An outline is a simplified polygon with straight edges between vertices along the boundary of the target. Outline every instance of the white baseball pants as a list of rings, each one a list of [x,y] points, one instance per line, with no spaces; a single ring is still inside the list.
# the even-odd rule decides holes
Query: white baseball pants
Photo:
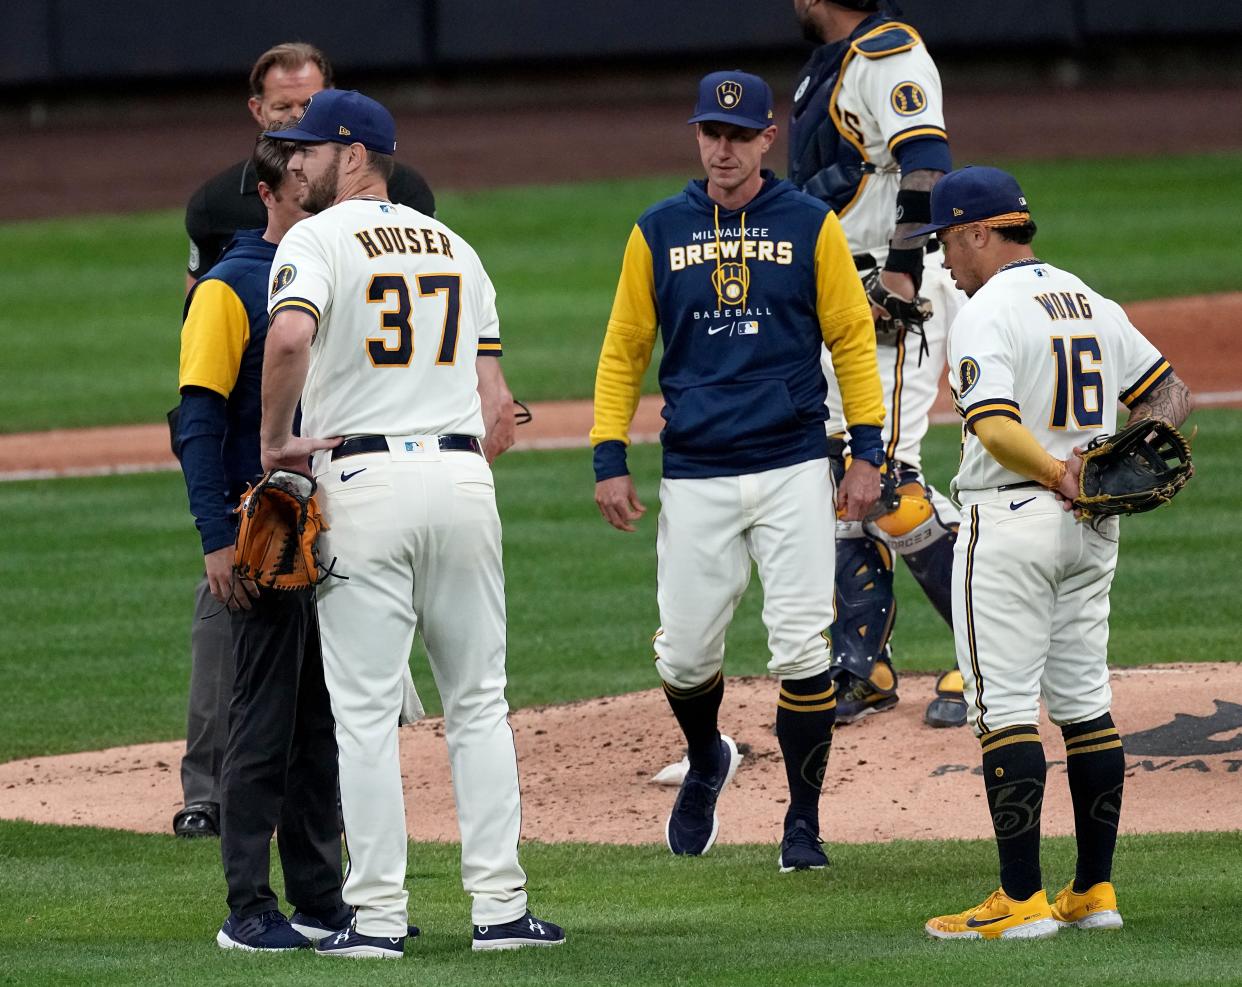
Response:
[[[834,488],[828,458],[753,474],[699,479],[664,479],[661,483],[661,506],[657,536],[659,613],[662,625],[654,641],[658,671],[663,681],[678,689],[692,688],[712,678],[722,668],[726,630],[750,579],[752,558],[756,562],[764,593],[763,618],[769,637],[769,671],[787,679],[807,678],[828,668],[832,655],[826,633],[834,618],[835,527]]]
[[[1117,561],[1118,526],[1114,520],[1098,531],[1063,510],[1052,493],[1041,488],[1020,488],[1003,491],[961,492],[964,511],[955,549],[953,573],[953,622],[958,664],[964,678],[969,720],[977,735],[1012,726],[1038,723],[1041,694],[1054,724],[1062,725],[1089,720],[1110,711],[1111,695],[1107,665],[1109,593]]]
[[[318,455],[321,506],[330,527],[321,538],[322,558],[348,579],[330,578],[321,585],[318,598],[325,676],[337,725],[341,791],[349,865],[343,892],[345,901],[357,909],[357,930],[372,937],[405,935],[407,925],[406,857],[407,839],[397,734],[405,674],[415,630],[422,635],[443,706],[461,840],[463,886],[473,897],[473,924],[503,924],[526,913],[525,875],[518,861],[520,810],[516,755],[505,696],[506,619],[500,526],[490,468],[477,453],[434,451],[425,461],[393,462],[386,451],[333,460]]]

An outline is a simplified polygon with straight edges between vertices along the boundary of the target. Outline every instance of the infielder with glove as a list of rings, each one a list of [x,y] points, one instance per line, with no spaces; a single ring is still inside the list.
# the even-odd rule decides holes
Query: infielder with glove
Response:
[[[835,499],[849,519],[863,518],[879,494],[879,474],[868,454],[879,453],[883,415],[870,310],[834,212],[759,166],[776,135],[770,89],[760,77],[732,70],[703,78],[692,122],[707,178],[645,211],[631,232],[598,366],[592,431],[597,505],[607,522],[628,533],[644,510],[626,465],[628,430],[659,330],[665,347],[658,378],[664,399],[663,462],[657,542],[660,627],[654,639],[657,672],[688,745],[689,768],[666,825],[667,844],[675,855],[707,853],[717,837],[716,802],[740,762],[736,744],[718,731],[726,630],[757,562],[771,653],[768,669],[780,679],[775,723],[791,792],[778,865],[783,872],[824,867],[828,863],[819,840],[819,804],[836,707],[827,630],[833,619],[832,574]],[[833,354],[858,455],[835,491],[829,462],[820,349],[826,344]]]
[[[872,304],[886,414],[881,449],[863,449],[849,436],[852,456],[865,454],[888,469],[896,493],[867,522],[844,520],[838,525],[836,553],[837,619],[833,626],[834,670],[838,688],[838,723],[846,723],[897,704],[897,682],[888,643],[897,611],[893,593],[893,554],[900,555],[938,613],[951,624],[951,568],[959,517],[957,510],[922,477],[920,448],[940,379],[947,327],[965,298],[953,288],[933,243],[904,236],[929,219],[930,189],[951,166],[938,71],[916,30],[884,14],[880,0],[793,0],[806,39],[822,44],[800,74],[791,115],[789,180],[836,211]],[[932,726],[957,726],[966,723],[959,674],[943,674],[924,719]],[[840,434],[842,402],[830,352],[824,351],[824,367],[829,383],[830,431]],[[843,435],[833,435],[833,452],[838,471],[842,470]]]
[[[1000,856],[1001,887],[974,909],[930,919],[925,930],[937,938],[1040,938],[1067,925],[1104,930],[1122,925],[1111,875],[1125,771],[1122,743],[1112,719],[1107,659],[1109,592],[1117,561],[1118,523],[1113,516],[1081,521],[1069,509],[1096,510],[1080,493],[1080,474],[1091,488],[1141,474],[1130,439],[1083,473],[1080,454],[1092,439],[1115,431],[1118,399],[1130,408],[1130,422],[1159,418],[1171,436],[1190,411],[1190,393],[1162,355],[1132,326],[1122,309],[1073,275],[1035,258],[1030,244],[1036,232],[1025,196],[1012,176],[993,168],[970,167],[949,173],[932,192],[932,221],[916,232],[939,234],[955,284],[971,297],[949,330],[949,381],[964,424],[962,463],[950,489],[965,511],[952,569],[955,640],[972,727],[980,739],[985,788]],[[1039,855],[1040,819],[1046,776],[1045,754],[1037,728],[1041,695],[1064,740],[1078,851],[1075,875],[1049,906],[1044,890]],[[1190,474],[1188,458],[1159,492],[1150,504],[1171,496]],[[1119,474],[1098,484],[1099,469]]]
[[[324,682],[313,588],[259,590],[253,598],[233,572],[238,499],[261,472],[259,443],[260,389],[268,322],[266,308],[272,259],[285,232],[306,216],[299,203],[299,183],[287,170],[288,148],[265,137],[256,146],[253,164],[269,219],[266,229],[240,232],[218,265],[195,285],[188,300],[181,347],[181,462],[202,543],[210,597],[231,629],[230,669],[236,666],[221,775],[221,846],[230,912],[216,939],[221,948],[264,951],[300,948],[348,924],[349,913],[341,898],[341,844],[336,811],[337,770],[333,720]],[[269,877],[271,840],[276,829],[287,895],[295,910],[292,927],[280,910]]]
[[[531,916],[518,850],[521,814],[516,755],[505,695],[506,622],[500,522],[489,461],[514,442],[513,402],[500,367],[501,341],[493,286],[471,245],[442,223],[387,198],[396,140],[393,118],[381,104],[355,91],[328,90],[314,95],[295,129],[272,135],[298,144],[289,167],[308,187],[303,206],[312,214],[283,241],[273,262],[268,352],[264,364],[262,440],[264,467],[298,469],[311,453],[326,523],[322,552],[342,578],[321,583],[318,601],[325,675],[337,725],[342,803],[350,863],[343,896],[355,909],[354,925],[318,944],[320,956],[401,958],[407,939],[407,836],[396,726],[413,637],[420,632],[441,697],[461,836],[462,880],[473,899],[473,950],[558,945],[566,940],[562,928]],[[304,439],[290,433],[299,396],[302,400]]]

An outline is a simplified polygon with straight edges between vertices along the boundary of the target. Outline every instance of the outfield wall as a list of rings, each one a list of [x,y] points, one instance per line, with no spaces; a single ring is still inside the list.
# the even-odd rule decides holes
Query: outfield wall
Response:
[[[174,5],[162,0],[10,0],[0,7],[0,87],[36,88],[88,81],[201,79],[219,73],[242,74],[266,46],[297,36],[328,48],[339,68],[351,71],[430,73],[493,64],[535,65],[556,61],[630,60],[683,55],[776,54],[803,50],[787,0],[628,0],[611,4],[558,0],[351,0],[346,17],[336,0],[301,0],[294,21],[286,7],[240,0],[208,0],[206,4]],[[940,52],[1022,52],[1036,45],[1081,58],[1099,45],[1185,43],[1200,39],[1237,41],[1242,35],[1242,4],[1172,4],[1165,0],[1042,0],[1038,4],[971,0],[902,0],[903,13]]]

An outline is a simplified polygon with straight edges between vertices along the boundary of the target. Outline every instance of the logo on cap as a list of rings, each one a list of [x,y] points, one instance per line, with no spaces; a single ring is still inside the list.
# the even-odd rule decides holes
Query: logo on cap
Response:
[[[964,210],[953,206],[952,211],[953,216],[960,216],[964,215]]]
[[[718,85],[716,89],[717,99],[720,106],[725,109],[734,109],[740,102],[743,90],[741,84],[731,80],[726,80]]]
[[[352,136],[351,131],[347,128],[341,124],[338,129],[338,136]]]

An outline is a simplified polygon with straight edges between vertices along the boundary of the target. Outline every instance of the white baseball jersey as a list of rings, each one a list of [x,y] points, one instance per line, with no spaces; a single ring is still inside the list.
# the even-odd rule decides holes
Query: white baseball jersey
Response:
[[[1060,506],[1053,493],[998,465],[973,432],[974,425],[988,416],[1003,416],[1022,422],[1049,453],[1062,459],[1096,435],[1116,431],[1117,400],[1133,405],[1171,371],[1167,362],[1128,320],[1121,308],[1069,273],[1033,259],[997,272],[965,305],[950,328],[949,378],[964,425],[962,463],[951,488],[964,506],[953,568],[953,622],[958,663],[964,678],[969,721],[977,734],[1038,722],[1041,696],[1053,721],[1061,725],[1092,720],[1108,712],[1112,700],[1107,670],[1109,594],[1117,560],[1118,526],[1114,518],[1100,525],[1082,524]]]
[[[483,435],[475,355],[500,352],[494,291],[473,249],[448,227],[406,206],[369,198],[348,200],[302,222],[285,236],[273,262],[271,313],[297,308],[318,321],[302,398],[304,434],[315,436],[384,435],[388,446],[323,451],[313,461],[326,528],[319,545],[337,577],[320,583],[317,598],[325,678],[335,716],[342,809],[351,864],[342,890],[361,934],[400,937],[408,928],[407,837],[397,734],[413,637],[421,634],[442,700],[462,845],[462,876],[476,925],[500,925],[526,914],[526,876],[517,859],[521,817],[516,755],[505,696],[506,619],[501,534],[490,467],[478,452],[439,446],[437,435]]]
[[[952,486],[955,491],[980,490],[1027,480],[996,462],[973,433],[973,425],[984,417],[999,415],[1022,422],[1051,455],[1063,459],[1096,436],[1116,431],[1118,399],[1131,406],[1171,371],[1168,363],[1131,323],[1120,306],[1098,294],[1074,275],[1034,259],[996,274],[973,296],[956,317],[949,334],[949,382],[965,426],[961,465]]]
[[[283,239],[274,258],[270,313],[289,307],[309,312],[318,322],[303,399],[303,434],[310,436],[440,434],[484,435],[475,365],[477,353],[501,353],[494,289],[473,248],[444,224],[409,207],[366,197],[345,201],[299,223]]]
[[[839,131],[876,171],[864,174],[853,199],[837,211],[852,253],[871,252],[882,265],[896,221],[896,197],[900,182],[900,170],[892,149],[907,140],[930,136],[945,138],[941,84],[937,68],[918,36],[911,31],[912,42],[902,50],[885,52],[877,58],[867,55],[865,36],[847,53],[828,109]],[[887,31],[892,25],[884,24],[875,33]]]

